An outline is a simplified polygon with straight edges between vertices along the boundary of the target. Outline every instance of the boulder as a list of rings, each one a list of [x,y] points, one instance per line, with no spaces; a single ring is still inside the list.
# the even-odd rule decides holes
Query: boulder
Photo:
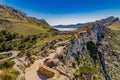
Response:
[[[59,62],[58,61],[54,59],[55,60],[46,59],[44,62],[45,65],[50,67],[50,68],[58,66]]]
[[[55,79],[59,78],[60,75],[58,71],[54,69],[48,67],[44,65],[41,65],[39,68],[39,72],[44,75],[45,75],[49,78]]]

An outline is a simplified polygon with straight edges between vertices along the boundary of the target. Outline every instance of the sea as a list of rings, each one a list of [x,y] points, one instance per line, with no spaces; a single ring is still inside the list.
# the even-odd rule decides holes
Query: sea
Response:
[[[60,31],[73,31],[77,29],[78,28],[54,28]]]

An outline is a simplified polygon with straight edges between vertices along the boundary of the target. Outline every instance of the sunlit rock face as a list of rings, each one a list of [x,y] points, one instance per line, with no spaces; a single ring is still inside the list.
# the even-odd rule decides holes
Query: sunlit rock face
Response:
[[[81,33],[78,35],[67,44],[67,49],[66,53],[67,55],[66,60],[68,63],[68,60],[71,56],[75,58],[76,60],[78,57],[78,53],[82,52],[83,53],[87,52],[85,51],[87,43],[92,42],[95,44],[96,48],[97,48],[98,45],[102,45],[104,49],[105,48],[108,46],[106,43],[102,42],[102,38],[103,39],[105,35],[105,31],[107,30],[106,26],[109,26],[114,23],[120,21],[118,17],[111,16],[105,19],[101,19],[100,21],[97,21],[89,25],[86,31],[86,32]]]
[[[71,56],[75,58],[76,60],[78,57],[78,53],[83,52],[81,53],[85,53],[87,43],[92,42],[96,45],[101,44],[101,42],[105,35],[105,26],[100,23],[101,22],[98,22],[91,24],[91,26],[87,28],[89,29],[85,32],[83,33],[81,33],[75,38],[70,41],[67,45],[67,49],[66,53],[67,53],[66,61],[68,62],[68,60]]]
[[[103,37],[104,39],[106,28],[102,23],[101,21],[96,21],[96,22],[91,24],[86,31],[87,32],[81,33],[70,41],[67,45],[67,49],[66,52],[67,56],[66,57],[66,61],[67,65],[69,65],[69,61],[70,57],[74,57],[76,61],[77,60],[79,59],[79,54],[87,54],[87,50],[89,51],[91,55],[90,55],[92,58],[95,64],[96,62],[97,57],[98,55],[101,63],[101,64],[104,74],[106,80],[111,80],[110,76],[108,74],[105,63],[104,56],[104,49],[107,48],[107,44],[103,42],[102,41]],[[101,46],[102,46],[102,48],[98,48]]]
[[[111,16],[105,19],[103,19],[101,20],[102,24],[106,25],[104,26],[109,26],[114,23],[119,21],[119,18],[117,17]]]

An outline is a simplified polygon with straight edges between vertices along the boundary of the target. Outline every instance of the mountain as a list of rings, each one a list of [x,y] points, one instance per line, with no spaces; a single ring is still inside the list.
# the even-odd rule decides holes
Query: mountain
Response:
[[[58,25],[52,27],[56,28],[78,28],[86,24],[90,24],[88,23],[79,23],[77,24],[64,25]]]
[[[69,32],[70,33],[60,33],[56,30],[51,27],[44,19],[39,19],[32,17],[27,16],[24,12],[18,10],[6,5],[0,5],[0,80],[55,80],[119,80],[120,78],[120,21],[118,17],[111,16],[107,18],[95,21],[88,24],[58,25],[57,29],[58,28],[63,28],[67,27],[72,28],[78,28],[77,30]]]
[[[9,6],[0,4],[0,29],[7,29],[8,31],[18,33],[22,35],[27,35],[42,34],[49,34],[50,32],[51,29],[54,33],[54,30],[56,33],[56,29],[55,31],[44,19],[38,19],[34,17],[31,17],[27,16],[27,14],[19,10]]]
[[[118,17],[111,16],[109,17],[104,19],[98,20],[95,21],[97,22],[98,21],[99,21],[104,25],[107,27],[109,27],[111,29],[115,29],[116,27],[116,30],[119,29],[119,25],[120,21]],[[87,27],[94,23],[96,22],[91,22],[92,23],[86,24],[84,25],[79,28],[75,31],[73,32],[83,32],[87,30],[85,29],[89,28]]]
[[[119,80],[120,64],[119,59],[120,61],[120,29],[119,25],[120,26],[119,22],[120,22],[119,18],[111,16],[105,19],[99,20],[88,25],[86,25],[78,29],[77,32],[78,32],[76,36],[72,39],[70,41],[67,45],[66,56],[66,61],[68,66],[70,67],[72,66],[76,70],[73,75],[76,75],[71,79],[76,80]]]
[[[108,27],[111,29],[114,30],[120,30],[120,21],[119,21],[115,23]]]

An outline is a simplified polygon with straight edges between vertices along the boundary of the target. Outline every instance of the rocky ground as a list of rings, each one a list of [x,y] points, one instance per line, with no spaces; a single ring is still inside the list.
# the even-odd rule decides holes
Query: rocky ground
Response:
[[[45,75],[44,75],[39,72],[39,68],[41,65],[45,65],[49,67],[51,67],[51,69],[53,69],[59,72],[60,74],[59,78],[56,79],[59,80],[69,80],[68,76],[66,76],[66,68],[65,70],[66,66],[58,59],[58,56],[62,54],[62,55],[66,55],[64,53],[64,46],[59,46],[54,50],[48,49],[40,52],[39,51],[38,56],[32,56],[34,59],[35,60],[34,63],[28,66],[29,60],[26,58],[28,57],[16,58],[12,60],[15,62],[14,68],[18,71],[20,72],[20,74],[18,78],[18,80],[45,80],[49,79],[49,80],[53,78],[50,78],[50,79]],[[60,44],[65,42],[60,42],[56,44],[56,47],[59,43]],[[16,53],[14,55],[17,55],[17,51]],[[45,56],[46,51],[47,53]],[[13,58],[13,54],[12,56]],[[15,57],[17,56],[14,56]]]
[[[86,25],[88,26],[87,30],[81,33],[77,34],[70,40],[64,40],[66,41],[60,40],[56,41],[54,40],[43,49],[45,50],[39,51],[34,55],[29,56],[31,57],[25,55],[21,57],[17,57],[19,51],[11,51],[12,54],[13,55],[8,58],[7,58],[0,60],[0,62],[3,61],[11,59],[11,60],[15,62],[14,69],[15,69],[20,72],[20,74],[18,78],[18,80],[106,80],[118,80],[120,79],[119,75],[120,76],[120,51],[120,33],[118,28],[118,31],[114,31],[107,28],[103,28],[105,27],[112,24],[113,22],[118,20],[118,18],[115,18],[115,19],[112,17],[102,20],[102,24],[100,21],[97,21],[91,25]],[[49,78],[50,75],[48,75],[52,70],[55,75]],[[59,77],[55,78],[53,77],[56,77],[56,72],[58,77],[59,74]],[[45,68],[41,70],[40,71],[40,67]],[[109,22],[105,22],[109,20],[111,22],[107,23]],[[0,71],[0,75],[2,73],[1,69]],[[3,54],[5,53],[0,53]]]

